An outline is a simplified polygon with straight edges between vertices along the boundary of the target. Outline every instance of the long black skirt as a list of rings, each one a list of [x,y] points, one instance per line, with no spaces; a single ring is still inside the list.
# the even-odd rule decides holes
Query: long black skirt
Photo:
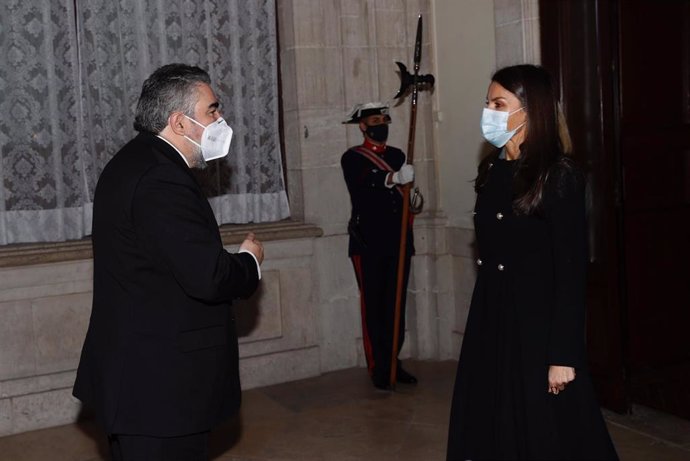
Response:
[[[542,360],[531,360],[522,349],[524,342],[514,307],[505,302],[507,297],[479,285],[475,290],[459,361],[452,403],[448,442],[447,460],[614,460],[618,459],[599,408],[587,368],[576,369],[576,379],[557,395],[548,393],[548,365]]]

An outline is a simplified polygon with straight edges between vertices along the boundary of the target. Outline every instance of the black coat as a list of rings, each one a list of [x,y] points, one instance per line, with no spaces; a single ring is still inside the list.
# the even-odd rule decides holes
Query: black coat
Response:
[[[138,434],[153,436],[173,436],[205,431],[237,410],[240,400],[237,340],[230,300],[251,295],[259,284],[256,263],[250,254],[231,254],[223,249],[216,221],[208,202],[181,156],[165,141],[151,134],[140,134],[113,157],[100,176],[95,194],[93,223],[94,289],[92,313],[74,388],[74,396],[92,406],[108,433]]]
[[[386,187],[386,178],[389,172],[378,167],[363,155],[351,148],[342,155],[341,164],[351,201],[350,237],[348,252],[349,256],[366,253],[390,256],[397,256],[399,252],[403,199],[397,187]],[[405,155],[400,149],[386,145],[386,150],[379,156],[395,171],[399,170],[405,162]],[[407,236],[408,255],[413,253],[413,240],[412,227],[409,226]]]
[[[487,181],[478,194],[475,211],[475,224],[479,254],[477,277],[459,360],[450,421],[448,459],[492,460],[497,459],[617,459],[597,403],[587,367],[584,341],[585,297],[587,250],[583,175],[567,162],[557,164],[550,173],[545,188],[541,212],[530,216],[517,215],[512,211],[514,162],[498,159],[489,170]],[[576,379],[557,395],[548,394],[548,369],[551,364],[576,368]]]

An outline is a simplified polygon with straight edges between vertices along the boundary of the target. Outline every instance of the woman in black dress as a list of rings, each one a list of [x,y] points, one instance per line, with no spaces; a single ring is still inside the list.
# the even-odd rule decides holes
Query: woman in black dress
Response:
[[[569,158],[569,140],[548,73],[539,66],[520,65],[500,69],[492,78],[482,119],[482,129],[485,139],[499,148],[480,164],[476,184],[475,224],[478,249],[478,272],[459,361],[450,419],[448,449],[448,460],[616,460],[617,456],[598,406],[587,367],[584,330],[587,251],[585,215],[584,177]]]

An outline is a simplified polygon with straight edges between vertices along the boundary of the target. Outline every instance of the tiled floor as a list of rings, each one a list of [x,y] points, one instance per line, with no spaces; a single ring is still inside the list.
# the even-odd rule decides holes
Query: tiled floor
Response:
[[[244,391],[241,418],[213,431],[211,444],[214,461],[249,460],[444,460],[448,414],[456,362],[407,362],[405,366],[421,380],[418,386],[402,386],[394,393],[382,393],[373,389],[363,369],[350,369],[327,374],[321,377]],[[605,412],[612,435],[622,461],[690,461],[690,422],[636,407],[635,416],[623,416]],[[0,461],[95,461],[107,459],[103,436],[90,422],[80,423],[0,438]]]

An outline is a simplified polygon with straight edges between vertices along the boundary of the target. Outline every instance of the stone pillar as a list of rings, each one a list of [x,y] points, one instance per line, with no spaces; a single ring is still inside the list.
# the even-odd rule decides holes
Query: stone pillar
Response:
[[[496,32],[496,60],[497,68],[524,63],[537,64],[541,62],[539,21],[538,0],[494,0]]]
[[[411,65],[418,13],[425,16],[422,74],[433,70],[433,55],[430,37],[431,24],[429,0],[374,1],[370,0],[278,0],[280,53],[288,181],[291,206],[297,216],[322,228],[325,235],[315,243],[315,257],[319,288],[318,301],[322,367],[324,371],[364,364],[359,313],[359,297],[353,270],[347,256],[347,222],[350,210],[349,198],[340,167],[340,157],[348,147],[360,143],[363,137],[357,127],[340,123],[354,103],[373,101],[390,101],[400,87],[395,60]],[[436,263],[434,255],[419,251],[414,259],[408,306],[408,340],[403,354],[417,356],[417,346],[422,345],[425,357],[435,356],[435,328],[436,309],[433,289],[435,271],[424,269]],[[417,238],[425,238],[427,223],[436,223],[437,203],[436,176],[430,95],[420,94],[417,115],[418,119],[415,153],[417,183],[426,198],[426,210],[416,223]],[[391,109],[392,123],[389,143],[407,150],[409,103],[407,98]],[[425,338],[419,342],[416,337],[420,327]]]

